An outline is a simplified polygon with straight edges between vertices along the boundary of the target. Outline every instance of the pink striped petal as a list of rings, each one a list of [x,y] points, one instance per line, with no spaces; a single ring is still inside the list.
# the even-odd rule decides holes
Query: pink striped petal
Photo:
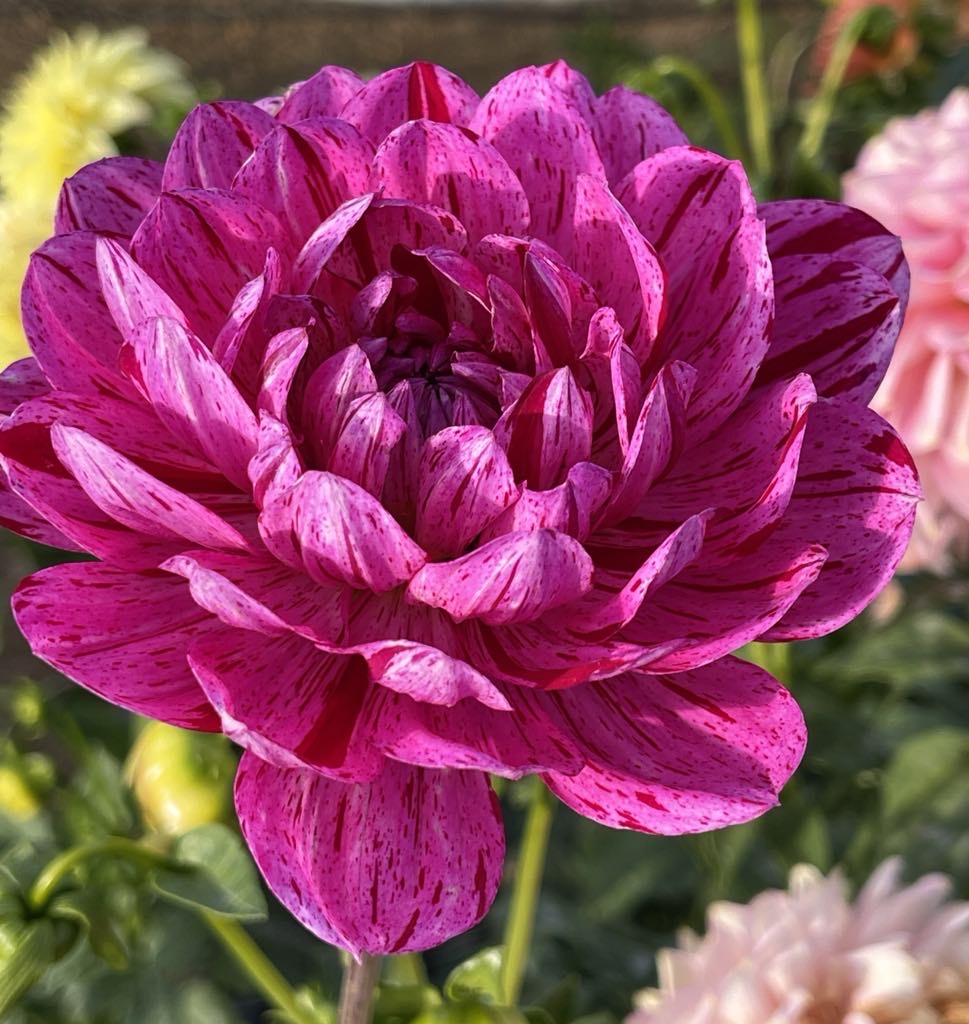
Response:
[[[7,474],[0,459],[0,527],[37,543],[60,549],[78,551],[83,549],[48,521],[46,517],[17,495],[12,489],[7,478]]]
[[[601,304],[612,307],[625,331],[628,345],[643,363],[657,336],[664,314],[666,275],[654,250],[601,179],[581,174],[578,178],[574,215],[573,262],[576,270],[594,286]]]
[[[860,264],[837,260],[823,255],[782,257],[773,261],[776,315],[768,352],[757,378],[757,384],[785,379],[800,371],[810,373],[821,396],[843,399],[867,406],[886,372],[903,319],[899,297],[884,276]]]
[[[261,384],[256,403],[257,411],[265,411],[284,423],[288,421],[287,407],[294,378],[308,350],[309,342],[306,328],[295,327],[275,335],[267,343],[261,370]]]
[[[122,340],[102,295],[96,264],[96,234],[84,231],[54,237],[45,242],[31,257],[23,285],[21,304],[24,330],[32,352],[52,385],[76,393],[100,393],[106,390],[119,394],[133,394],[133,387],[118,371],[118,358]]]
[[[553,793],[579,813],[608,826],[669,835],[704,831],[750,820],[776,806],[778,793],[800,762],[807,736],[801,712],[790,694],[762,669],[732,657],[705,668],[666,677],[634,673],[618,679],[575,688],[548,698],[586,762],[584,769],[572,777],[550,772],[545,778]]]
[[[163,193],[131,241],[131,252],[134,258],[189,316],[189,325],[209,346],[215,340],[242,286],[263,272],[268,248],[273,247],[284,254],[288,251],[281,226],[273,215],[256,204],[234,193],[215,189],[185,189]]]
[[[903,315],[907,305],[910,279],[909,270],[902,249],[901,240],[868,214],[840,203],[816,199],[802,199],[772,202],[760,205],[758,213],[767,224],[767,244],[772,260],[793,256],[814,254],[861,263],[885,277],[899,296]]]
[[[325,65],[311,77],[289,88],[284,96],[275,116],[278,122],[290,124],[312,117],[337,118],[347,103],[364,85],[363,80],[353,71],[339,66]]]
[[[380,777],[367,784],[343,785],[310,772],[277,769],[247,754],[241,763],[236,784],[236,805],[243,833],[268,884],[285,906],[314,934],[355,954],[401,953],[429,948],[473,926],[487,912],[500,882],[504,843],[499,807],[485,775],[477,772],[419,769],[388,761]]]
[[[292,284],[297,291],[307,293],[311,291],[334,254],[363,216],[373,201],[374,195],[369,193],[349,200],[342,205],[313,232],[301,249],[292,270]]]
[[[248,472],[252,486],[253,500],[258,508],[263,508],[277,496],[290,488],[303,475],[304,467],[295,446],[292,434],[288,426],[263,410],[259,417],[259,427],[256,453],[249,463]]]
[[[55,452],[93,502],[113,519],[135,531],[164,539],[183,538],[201,546],[245,549],[248,545],[239,532],[198,502],[141,469],[135,464],[83,430],[55,424],[51,431],[51,439]]]
[[[35,358],[28,356],[13,362],[0,372],[0,418],[9,415],[23,402],[46,395],[51,392],[51,386]]]
[[[420,460],[415,539],[434,557],[449,557],[459,555],[477,535],[517,498],[518,492],[512,471],[504,452],[495,441],[491,431],[479,426],[448,427],[426,441]]]
[[[672,116],[651,98],[622,86],[615,86],[596,100],[593,124],[595,139],[611,185],[616,185],[638,164],[664,149],[676,146],[688,145],[689,141]]]
[[[591,585],[592,562],[580,544],[572,538],[552,530],[504,534],[462,557],[446,563],[427,563],[411,580],[407,593],[411,599],[445,610],[457,622],[474,617],[493,625],[528,622],[581,596]]]
[[[350,405],[354,400],[377,392],[377,384],[368,359],[362,348],[354,344],[341,349],[322,363],[308,379],[303,400],[303,414],[302,431],[310,450],[319,465],[327,465],[340,425],[347,415]]]
[[[773,310],[772,272],[764,236],[764,225],[757,217],[754,199],[741,165],[700,150],[682,147],[667,149],[639,165],[617,186],[616,195],[645,237],[653,244],[667,273],[667,323],[655,352],[658,365],[676,358],[697,368],[697,381],[690,410],[691,427],[697,439],[710,436],[742,401],[766,352]]]
[[[294,124],[279,124],[264,138],[251,157],[240,169],[233,182],[233,191],[251,199],[272,212],[300,244],[344,202],[367,191],[374,149],[371,144],[346,122],[331,119],[318,118]]]
[[[97,271],[103,297],[114,322],[126,344],[134,344],[138,327],[148,318],[167,317],[184,325],[186,319],[180,308],[134,261],[123,246],[111,239],[99,237],[96,242],[96,259]]]
[[[592,410],[590,397],[577,383],[570,369],[563,367],[535,377],[516,402],[502,417],[495,429],[496,437],[504,446],[517,477],[536,490],[545,490],[563,482],[572,466],[589,458],[592,440]]]
[[[373,188],[385,195],[437,206],[448,210],[463,224],[472,243],[488,233],[524,233],[529,226],[529,205],[520,182],[497,150],[483,139],[476,138],[455,125],[422,120],[407,123],[391,133],[378,149],[374,162]]]
[[[394,410],[383,393],[363,395],[350,402],[338,426],[326,465],[328,470],[353,482],[376,497],[380,497],[389,467],[392,452],[406,430],[406,424]]]
[[[532,234],[550,244],[566,258],[570,256],[572,214],[576,199],[576,179],[579,174],[588,173],[605,180],[605,173],[592,133],[575,101],[553,81],[556,74],[532,67],[515,71],[498,82],[482,99],[470,123],[471,129],[494,145],[520,179],[530,203]]]
[[[88,164],[64,182],[59,195],[55,217],[55,233],[60,234],[82,230],[106,232],[128,237],[134,234],[162,190],[162,165],[155,161],[136,157],[111,157]]]
[[[188,668],[184,653],[192,641],[206,635],[214,621],[193,602],[183,581],[155,574],[140,574],[96,563],[70,563],[47,568],[22,581],[12,599],[14,617],[35,655],[86,688],[123,708],[187,728],[214,730],[219,722]]]
[[[237,171],[250,156],[264,136],[274,129],[274,122],[271,116],[254,105],[238,101],[222,101],[197,106],[182,123],[173,141],[165,164],[162,187],[165,191],[194,188],[228,189]]]
[[[205,346],[179,323],[170,319],[158,318],[143,324],[134,340],[135,354],[145,388],[158,415],[174,434],[220,469],[225,476],[239,487],[247,490],[249,485],[248,464],[257,448],[257,424],[255,416],[234,385]]]
[[[892,576],[907,546],[920,494],[917,474],[911,458],[895,431],[873,411],[844,401],[823,400],[812,410],[801,455],[800,469],[789,509],[768,544],[810,539],[824,544],[831,554],[817,581],[800,596],[796,604],[765,637],[772,640],[811,638],[826,634],[859,614],[876,596]]]
[[[425,561],[425,555],[374,497],[357,485],[332,473],[311,471],[304,474],[291,489],[267,502],[260,518],[260,530],[267,547],[278,557],[296,568],[301,568],[319,582],[343,582],[355,588],[384,592],[409,580]]]
[[[383,758],[373,741],[364,706],[368,691],[365,667],[355,659],[323,653],[308,641],[291,634],[271,636],[221,625],[208,636],[191,646],[187,659],[203,691],[220,717],[222,731],[246,750],[282,768],[312,768],[315,773],[352,782],[370,780],[380,772]]]
[[[340,113],[341,119],[350,122],[377,146],[395,129],[407,122],[421,119],[464,126],[468,125],[479,100],[474,90],[454,74],[441,67],[421,61],[406,66],[390,69],[367,82],[347,103]]]

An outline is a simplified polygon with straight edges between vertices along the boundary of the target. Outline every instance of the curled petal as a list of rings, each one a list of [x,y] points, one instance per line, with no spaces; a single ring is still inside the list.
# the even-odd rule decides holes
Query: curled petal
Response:
[[[260,531],[268,548],[286,563],[305,570],[317,582],[341,581],[353,587],[383,592],[409,580],[425,561],[425,555],[374,497],[352,482],[328,472],[311,471],[304,474],[291,489],[267,502],[260,517]]]
[[[408,591],[409,598],[445,610],[458,622],[474,617],[490,624],[518,623],[531,621],[552,609],[575,600],[591,586],[592,562],[580,544],[572,538],[552,530],[503,535],[460,558],[446,563],[428,563],[412,578]]]
[[[615,185],[639,163],[664,149],[688,144],[688,140],[671,115],[651,98],[622,86],[617,86],[600,96],[595,104],[593,124],[595,139],[611,186]]]
[[[59,194],[54,226],[56,234],[85,230],[107,232],[131,238],[162,190],[162,165],[154,161],[136,157],[118,156],[96,161],[85,166],[65,181]]]
[[[500,881],[504,844],[499,808],[483,772],[420,769],[389,761],[377,780],[350,786],[335,782],[311,772],[276,768],[247,753],[241,763],[236,783],[236,805],[243,833],[271,890],[312,933],[355,954],[402,953],[432,947],[478,922],[489,908]]]
[[[277,496],[292,487],[302,474],[304,468],[288,425],[263,410],[259,418],[257,449],[250,462],[247,470],[252,487],[253,499],[258,508],[263,508]]]
[[[490,431],[478,426],[448,427],[426,441],[420,461],[415,538],[432,554],[451,556],[460,554],[477,535],[517,498],[518,490],[507,458]]]
[[[307,293],[311,291],[336,251],[373,202],[373,194],[367,194],[348,200],[343,204],[313,232],[300,251],[292,270],[293,286],[299,291]]]
[[[478,103],[478,95],[457,76],[437,65],[419,61],[403,67],[391,69],[371,79],[347,103],[340,114],[340,118],[351,123],[377,146],[395,129],[408,122],[421,119],[464,126],[468,124]]]
[[[289,124],[312,117],[337,118],[349,100],[363,88],[364,82],[355,72],[342,67],[327,64],[309,78],[290,87],[287,91],[275,116],[278,122]]]

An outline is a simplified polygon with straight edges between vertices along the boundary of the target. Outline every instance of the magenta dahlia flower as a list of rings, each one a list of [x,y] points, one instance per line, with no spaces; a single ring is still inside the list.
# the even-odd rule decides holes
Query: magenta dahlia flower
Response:
[[[598,99],[582,76],[561,63],[513,72],[482,99],[452,73],[425,63],[391,70],[368,82],[329,66],[276,101],[201,105],[182,124],[165,165],[123,157],[90,165],[64,184],[54,236],[33,257],[22,300],[33,355],[3,377],[4,521],[25,536],[97,556],[37,572],[14,595],[15,616],[37,655],[89,689],[126,708],[189,728],[222,730],[244,748],[235,791],[240,822],[257,862],[278,898],[318,936],[358,953],[427,948],[474,924],[491,904],[502,871],[503,833],[487,775],[538,773],[565,804],[604,824],[656,833],[696,832],[750,819],[772,806],[803,752],[804,722],[793,699],[768,673],[729,655],[744,642],[820,636],[857,614],[888,580],[908,541],[918,489],[910,458],[891,428],[866,407],[890,359],[907,278],[897,240],[867,216],[833,203],[785,202],[757,208],[741,165],[689,146],[673,120],[650,100],[618,87]]]

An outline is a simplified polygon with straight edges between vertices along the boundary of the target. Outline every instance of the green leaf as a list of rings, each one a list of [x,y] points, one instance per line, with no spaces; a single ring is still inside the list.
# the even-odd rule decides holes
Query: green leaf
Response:
[[[52,903],[49,910],[50,916],[70,919],[80,924],[85,928],[92,951],[114,970],[121,971],[128,968],[130,960],[130,950],[113,912],[113,908],[98,891],[81,890],[59,894]]]
[[[223,915],[243,920],[261,920],[267,916],[267,908],[259,878],[249,854],[238,836],[227,827],[219,824],[207,824],[187,832],[175,841],[169,855],[185,869],[159,871],[154,878],[154,886],[163,897],[194,908],[201,907]]]
[[[0,923],[0,1017],[13,1007],[42,976],[58,957],[58,947],[55,924],[46,918],[29,921],[9,917]]]
[[[957,786],[961,792],[969,766],[969,731],[951,727],[942,727],[921,732],[907,740],[899,746],[884,772],[882,795],[882,811],[886,822],[896,824],[912,814],[925,815]]]
[[[480,951],[454,968],[446,980],[443,989],[446,999],[452,1002],[457,1002],[468,999],[477,999],[499,1004],[503,1001],[501,974],[503,959],[503,949],[499,947],[490,947]]]

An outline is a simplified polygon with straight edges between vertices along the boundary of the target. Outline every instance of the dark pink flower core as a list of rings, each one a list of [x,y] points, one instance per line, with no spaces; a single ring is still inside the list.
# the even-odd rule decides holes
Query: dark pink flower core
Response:
[[[757,207],[741,165],[690,146],[670,117],[650,100],[619,87],[598,98],[583,77],[562,63],[512,73],[482,99],[451,73],[424,63],[389,71],[368,82],[330,66],[275,100],[205,104],[185,119],[164,166],[127,157],[93,163],[64,184],[54,236],[34,254],[23,292],[23,316],[34,354],[2,375],[2,521],[27,537],[98,557],[45,570],[22,583],[13,604],[35,653],[83,685],[125,707],[186,727],[223,730],[245,748],[235,793],[243,831],[271,888],[315,934],[353,951],[397,952],[428,947],[474,924],[491,904],[500,876],[504,841],[486,776],[537,773],[572,808],[605,824],[667,834],[703,830],[750,819],[772,806],[803,752],[804,722],[789,694],[765,672],[729,655],[746,642],[820,636],[858,614],[890,577],[910,534],[918,487],[909,456],[890,427],[866,407],[890,358],[908,282],[898,242],[867,216],[836,204],[790,201]]]

